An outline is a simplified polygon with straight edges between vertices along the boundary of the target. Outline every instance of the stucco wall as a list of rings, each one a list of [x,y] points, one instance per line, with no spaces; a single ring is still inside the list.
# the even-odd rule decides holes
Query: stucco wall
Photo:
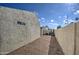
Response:
[[[79,22],[77,22],[76,25],[75,29],[76,27],[76,36],[75,34],[76,38],[75,43],[76,41],[75,46],[76,46],[75,49],[76,47],[75,51],[76,49],[75,54],[78,54],[79,56]]]
[[[74,33],[75,35],[74,30],[75,32],[74,28],[74,24],[72,24],[74,23],[70,24],[67,26],[63,28],[56,30],[55,29],[55,34],[58,41],[63,50],[64,54],[74,54]]]
[[[31,41],[35,40],[40,37],[40,26],[38,20],[38,19],[35,14],[34,14],[31,12],[26,11],[22,10],[12,9],[13,8],[0,7],[0,54],[6,54],[24,45],[30,43],[28,42],[33,42]],[[18,21],[23,23],[25,24],[18,24]]]

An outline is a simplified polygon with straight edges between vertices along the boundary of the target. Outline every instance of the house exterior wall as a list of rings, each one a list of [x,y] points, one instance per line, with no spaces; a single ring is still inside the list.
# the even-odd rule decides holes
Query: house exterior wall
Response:
[[[38,19],[34,13],[22,10],[20,10],[4,7],[0,7],[0,54],[6,54],[18,48],[22,47],[22,46],[31,42],[35,40],[40,37],[40,26],[38,20]]]

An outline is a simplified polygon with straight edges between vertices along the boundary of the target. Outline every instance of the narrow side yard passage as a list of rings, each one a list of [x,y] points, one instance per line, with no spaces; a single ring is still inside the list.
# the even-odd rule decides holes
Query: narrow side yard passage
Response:
[[[8,54],[13,55],[48,55],[49,48],[51,37],[52,36],[43,35],[45,36],[43,36],[40,38],[22,47]]]
[[[63,55],[64,54],[61,47],[58,42],[56,38],[54,37],[56,36],[51,36],[50,44],[49,49],[49,50],[48,54],[51,55]]]
[[[51,36],[45,35],[40,38],[22,47],[8,54],[11,55],[63,55],[64,54],[61,47],[60,46],[55,37],[56,36]]]

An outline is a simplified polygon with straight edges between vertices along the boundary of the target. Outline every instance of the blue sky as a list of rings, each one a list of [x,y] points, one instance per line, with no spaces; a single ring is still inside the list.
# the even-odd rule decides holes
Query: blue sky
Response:
[[[12,8],[21,9],[29,11],[34,12],[36,13],[38,17],[40,22],[40,26],[46,26],[46,25],[50,28],[55,28],[59,25],[64,26],[66,22],[67,19],[70,24],[70,22],[74,22],[74,19],[77,17],[79,17],[79,4],[69,3],[24,3],[26,4],[22,3],[24,4],[18,3],[20,4],[16,3],[12,3],[6,4],[8,3],[2,3],[4,4],[0,4],[0,6],[4,6]]]

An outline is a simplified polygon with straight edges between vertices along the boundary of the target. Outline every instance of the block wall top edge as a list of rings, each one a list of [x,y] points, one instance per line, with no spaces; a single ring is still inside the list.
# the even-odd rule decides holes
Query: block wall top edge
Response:
[[[35,13],[30,11],[19,9],[9,7],[1,6],[0,5],[0,9],[10,9],[18,11],[23,12],[30,14],[35,15]]]

